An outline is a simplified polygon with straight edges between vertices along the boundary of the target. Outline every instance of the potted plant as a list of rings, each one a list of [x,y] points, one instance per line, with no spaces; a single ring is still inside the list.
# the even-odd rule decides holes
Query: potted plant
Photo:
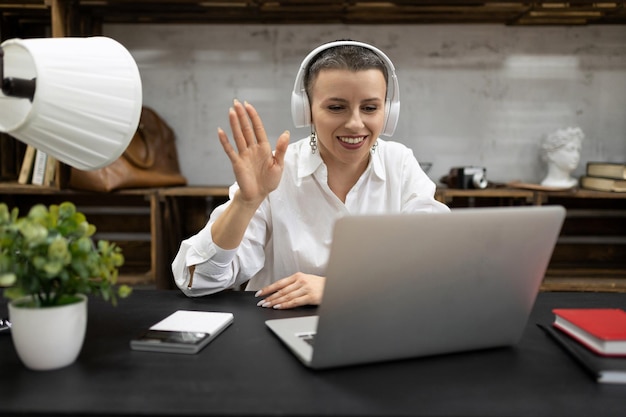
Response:
[[[20,218],[17,207],[10,210],[6,204],[0,202],[0,287],[7,287],[3,293],[9,300],[9,315],[12,325],[11,334],[18,355],[27,367],[37,370],[56,369],[73,363],[81,350],[86,328],[87,295],[92,294],[99,296],[115,305],[118,299],[128,296],[132,290],[126,285],[117,286],[118,268],[123,265],[124,259],[120,247],[103,239],[96,244],[92,239],[96,227],[88,223],[84,214],[76,210],[75,205],[67,201],[58,205],[34,205],[26,216]]]

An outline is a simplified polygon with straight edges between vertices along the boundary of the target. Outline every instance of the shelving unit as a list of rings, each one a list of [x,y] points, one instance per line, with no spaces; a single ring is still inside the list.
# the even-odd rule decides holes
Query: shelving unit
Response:
[[[228,195],[228,187],[185,187],[134,189],[108,193],[99,193],[11,183],[0,183],[0,199],[11,207],[20,207],[20,213],[24,214],[35,204],[58,204],[64,201],[72,201],[87,217],[88,221],[97,227],[95,238],[114,241],[122,248],[126,261],[120,272],[120,282],[164,289],[174,288],[170,265],[182,239],[194,233],[203,226],[207,215],[215,205],[226,199]]]
[[[406,24],[445,23],[530,25],[626,24],[626,9],[623,2],[593,3],[586,1],[554,2],[479,2],[463,0],[441,4],[431,1],[346,2],[342,1],[281,1],[129,0],[90,1],[84,0],[24,0],[0,4],[0,38],[44,36],[88,36],[102,34],[102,24],[185,23],[255,24],[270,23],[329,23]],[[66,190],[61,180],[56,187],[21,186],[11,182],[0,182],[2,201],[25,208],[35,203],[49,203],[67,200],[73,201],[88,214],[88,219],[97,225],[102,236],[118,238],[129,249],[124,279],[131,283],[153,285],[160,289],[173,287],[169,265],[180,240],[201,228],[213,207],[226,199],[228,194],[227,187],[185,187],[129,190],[106,194]],[[543,285],[544,290],[626,291],[626,195],[588,191],[552,192],[502,188],[481,190],[456,190],[439,188],[437,198],[453,207],[561,204],[567,208],[568,215]]]
[[[104,1],[84,0],[21,0],[2,2],[0,8],[16,23],[29,24],[33,21],[45,22],[52,10],[60,10],[61,14],[71,12],[72,27],[77,28],[105,23],[173,23],[256,24],[260,23],[297,24],[321,23],[342,24],[449,24],[453,23],[474,24],[545,25],[622,24],[626,21],[626,11],[622,2],[592,2],[584,0],[530,2],[526,1],[485,1],[459,0],[444,2],[429,0],[352,1],[338,0],[291,0],[287,1],[265,0],[248,1],[244,0],[113,0]]]
[[[452,207],[474,207],[557,204],[566,207],[567,215],[560,236],[552,256],[542,287],[545,291],[603,291],[626,292],[626,193],[615,193],[576,189],[565,191],[536,191],[506,188],[498,188],[478,190],[463,190],[438,188],[436,198]]]

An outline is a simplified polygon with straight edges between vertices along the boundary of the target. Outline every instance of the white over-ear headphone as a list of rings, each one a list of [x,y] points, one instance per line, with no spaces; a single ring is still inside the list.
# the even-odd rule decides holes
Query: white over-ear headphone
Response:
[[[296,127],[305,127],[311,125],[311,114],[310,105],[304,84],[304,77],[311,60],[324,50],[343,45],[351,45],[360,46],[369,49],[378,55],[386,65],[388,74],[387,91],[385,106],[385,122],[381,134],[387,136],[393,135],[398,121],[400,108],[399,93],[399,86],[393,63],[384,53],[375,47],[365,43],[354,41],[335,41],[319,46],[307,55],[301,64],[295,82],[291,100],[292,117]]]

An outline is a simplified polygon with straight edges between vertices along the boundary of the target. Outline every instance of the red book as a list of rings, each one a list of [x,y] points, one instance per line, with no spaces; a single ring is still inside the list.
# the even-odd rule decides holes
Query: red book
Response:
[[[554,309],[553,312],[556,316],[553,325],[581,343],[591,350],[598,354],[606,356],[626,356],[626,311],[619,309]]]

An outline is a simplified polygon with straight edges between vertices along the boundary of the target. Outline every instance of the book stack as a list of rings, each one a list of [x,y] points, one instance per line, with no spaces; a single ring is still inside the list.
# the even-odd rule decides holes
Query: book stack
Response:
[[[555,318],[552,327],[542,326],[556,341],[580,363],[585,369],[591,373],[598,382],[607,383],[626,383],[626,311],[616,308],[571,308],[567,309],[554,309]]]
[[[26,149],[20,170],[18,180],[18,184],[29,184],[47,186],[54,185],[57,162],[52,156],[48,155],[44,152],[29,145]]]
[[[586,168],[586,175],[582,176],[580,180],[580,184],[581,188],[601,191],[618,192],[626,192],[626,163],[594,162],[588,162]]]

